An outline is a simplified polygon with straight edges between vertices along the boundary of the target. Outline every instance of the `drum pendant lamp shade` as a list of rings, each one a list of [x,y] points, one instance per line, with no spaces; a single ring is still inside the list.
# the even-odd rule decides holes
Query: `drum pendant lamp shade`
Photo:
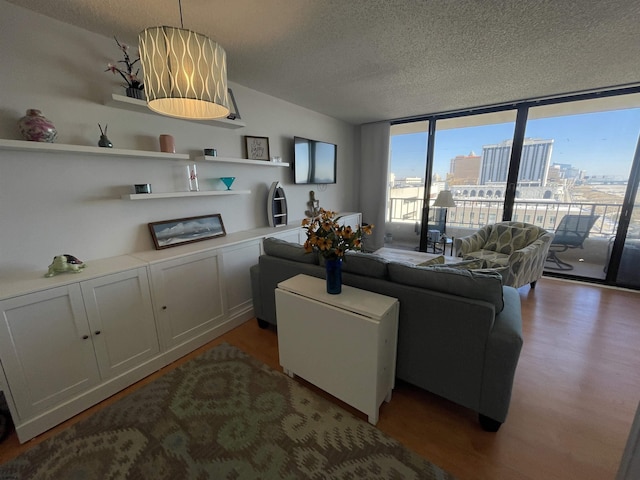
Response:
[[[221,46],[204,35],[182,28],[163,26],[146,28],[139,35],[140,60],[143,68],[144,88],[149,108],[158,113],[176,118],[203,120],[225,117],[229,114],[227,79],[226,52]]]

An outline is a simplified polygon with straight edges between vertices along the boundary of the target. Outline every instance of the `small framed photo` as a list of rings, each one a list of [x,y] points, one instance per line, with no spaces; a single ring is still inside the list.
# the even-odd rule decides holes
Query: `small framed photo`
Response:
[[[245,136],[246,149],[247,153],[247,158],[254,160],[263,160],[270,161],[269,141],[268,137],[263,137]]]
[[[241,118],[237,105],[233,92],[229,87],[228,92],[228,93],[230,112],[228,116],[225,118],[232,120],[241,119]]]
[[[208,215],[191,217],[149,223],[148,225],[155,247],[157,250],[209,239],[227,235],[222,220],[220,213]]]

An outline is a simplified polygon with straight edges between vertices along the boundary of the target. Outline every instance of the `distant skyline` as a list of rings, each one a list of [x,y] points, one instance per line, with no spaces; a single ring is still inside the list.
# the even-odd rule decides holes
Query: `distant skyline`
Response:
[[[613,175],[627,178],[631,167],[640,130],[640,109],[621,110],[529,120],[525,134],[526,138],[554,139],[554,144],[550,163],[570,164],[574,167],[585,171],[585,175]],[[482,155],[483,145],[497,144],[513,138],[514,122],[490,125],[437,131],[434,152],[434,164],[433,173],[440,175],[444,179],[449,170],[450,160],[459,155],[469,155],[472,151],[477,155]],[[391,159],[390,170],[397,178],[414,177],[425,177],[427,132],[410,134],[391,136]]]

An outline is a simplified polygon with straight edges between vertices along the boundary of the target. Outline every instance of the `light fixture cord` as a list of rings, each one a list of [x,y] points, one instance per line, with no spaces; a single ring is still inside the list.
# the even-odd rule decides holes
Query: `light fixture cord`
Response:
[[[181,22],[181,26],[182,30],[184,28],[183,23],[183,17],[182,13],[181,0],[178,0],[179,2],[180,18]]]

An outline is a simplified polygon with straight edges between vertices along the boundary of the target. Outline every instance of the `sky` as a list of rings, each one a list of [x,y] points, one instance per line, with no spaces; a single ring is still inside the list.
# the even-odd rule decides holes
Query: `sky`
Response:
[[[640,109],[621,110],[529,120],[527,126],[525,137],[554,140],[550,164],[557,163],[569,164],[584,171],[586,175],[613,175],[628,178],[640,132]],[[437,131],[434,152],[434,173],[439,175],[444,179],[449,170],[450,160],[458,155],[468,155],[472,151],[481,156],[483,145],[496,144],[513,137],[514,123],[503,123],[490,125]],[[397,178],[414,177],[424,178],[427,134],[423,133],[392,136],[391,141],[391,171]]]

